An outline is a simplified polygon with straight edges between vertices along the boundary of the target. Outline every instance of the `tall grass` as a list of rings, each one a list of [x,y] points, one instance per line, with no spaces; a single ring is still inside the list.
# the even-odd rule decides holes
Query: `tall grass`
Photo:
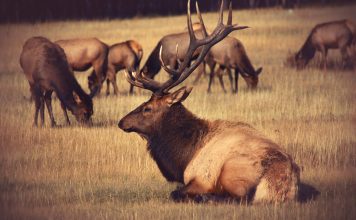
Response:
[[[78,37],[97,37],[109,44],[131,39],[139,41],[144,47],[144,61],[163,35],[185,29],[185,16],[123,20],[59,22],[28,24],[0,24],[0,101],[2,105],[0,109],[0,211],[2,218],[107,219],[117,218],[194,219],[238,218],[245,219],[354,219],[356,215],[356,89],[356,73],[336,68],[322,72],[314,63],[304,71],[296,71],[283,65],[288,52],[297,50],[314,24],[325,21],[344,18],[352,18],[356,5],[346,7],[316,8],[288,11],[276,9],[245,11],[234,11],[234,21],[254,28],[231,34],[243,42],[254,65],[264,67],[257,92],[247,92],[245,83],[241,79],[239,95],[223,94],[217,83],[213,85],[212,94],[206,94],[207,78],[202,79],[185,102],[186,107],[200,117],[212,120],[223,119],[248,122],[285,148],[303,169],[301,177],[303,181],[316,187],[321,193],[319,197],[306,203],[291,202],[279,205],[268,204],[255,206],[232,204],[177,204],[169,200],[169,192],[175,188],[175,184],[167,183],[146,151],[145,142],[135,134],[127,134],[117,128],[117,121],[151,95],[145,91],[137,91],[135,96],[127,96],[129,86],[122,75],[118,73],[120,96],[100,97],[94,99],[94,127],[81,127],[75,121],[74,116],[69,116],[74,125],[68,127],[50,128],[48,116],[45,128],[32,128],[34,105],[27,100],[29,96],[29,87],[17,61],[26,38],[37,35],[45,36],[53,40]],[[65,124],[58,100],[54,100],[54,114],[59,124]],[[203,15],[210,29],[215,25],[216,13]],[[78,80],[87,91],[86,73],[75,73]],[[340,60],[338,51],[331,53],[330,60]],[[158,79],[163,80],[166,76],[163,70]],[[193,75],[184,83],[191,85]]]

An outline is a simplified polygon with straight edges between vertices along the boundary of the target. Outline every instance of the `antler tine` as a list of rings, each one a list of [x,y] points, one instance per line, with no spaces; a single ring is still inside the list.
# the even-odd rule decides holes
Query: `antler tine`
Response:
[[[191,15],[190,6],[190,0],[188,0],[187,5],[187,19],[188,29],[190,37],[190,41],[193,42],[196,40],[196,39],[192,25]]]
[[[229,11],[227,25],[232,25],[232,0],[229,0]]]
[[[125,71],[126,80],[131,84],[138,87],[152,91],[154,93],[158,91],[161,87],[162,86],[161,83],[145,77],[144,75],[143,77],[141,71],[138,75],[136,72],[130,72],[132,71],[126,70]],[[135,74],[133,75],[132,73],[133,73]]]
[[[209,51],[211,47],[220,41],[224,38],[230,33],[235,30],[239,30],[244,29],[249,27],[245,26],[238,26],[237,24],[231,25],[225,25],[221,22],[223,22],[223,10],[224,4],[222,0],[221,2],[219,21],[215,29],[212,34],[200,40],[196,40],[190,43],[187,54],[182,64],[178,70],[178,72],[182,72],[178,80],[174,81],[171,85],[170,83],[165,89],[164,87],[164,92],[168,92],[172,88],[185,80],[197,67],[204,59],[206,55]],[[196,49],[202,45],[202,50],[199,55],[195,62],[188,68],[186,67],[190,61],[192,56]],[[229,16],[232,20],[232,6],[230,1],[229,12]],[[199,11],[198,16],[201,18],[198,18],[202,20]],[[188,28],[189,26],[189,20],[188,18]],[[190,15],[189,10],[187,15]],[[231,23],[233,21],[227,21]]]
[[[176,45],[176,59],[178,63],[178,65],[181,65],[182,63],[179,58],[178,55],[178,42]]]
[[[221,0],[219,13],[219,17],[217,26],[220,26],[218,25],[223,24],[223,12],[224,4],[224,0]]]
[[[199,7],[198,1],[196,1],[196,9],[199,20],[201,26],[202,32],[204,38],[207,37],[208,34],[207,33],[206,26],[205,28],[204,22],[201,15]]]

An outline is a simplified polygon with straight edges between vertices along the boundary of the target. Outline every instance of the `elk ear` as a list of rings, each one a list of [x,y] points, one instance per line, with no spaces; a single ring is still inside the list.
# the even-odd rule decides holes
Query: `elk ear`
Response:
[[[179,102],[183,102],[189,95],[192,90],[192,87],[183,87],[178,90],[168,95],[167,99],[166,100],[167,104],[170,106],[174,104]]]
[[[79,98],[79,97],[74,91],[73,93],[73,97],[76,103],[79,104],[83,101]]]
[[[255,73],[256,77],[257,76],[262,72],[263,68],[261,67],[257,69]]]

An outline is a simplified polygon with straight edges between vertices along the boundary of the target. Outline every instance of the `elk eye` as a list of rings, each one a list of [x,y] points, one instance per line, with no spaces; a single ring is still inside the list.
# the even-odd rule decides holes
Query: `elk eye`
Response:
[[[144,113],[147,113],[152,111],[153,110],[149,107],[145,107],[143,110]]]

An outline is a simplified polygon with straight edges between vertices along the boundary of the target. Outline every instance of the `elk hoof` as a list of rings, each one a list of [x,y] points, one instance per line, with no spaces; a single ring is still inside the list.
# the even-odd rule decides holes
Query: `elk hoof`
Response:
[[[181,192],[181,190],[174,190],[176,191],[172,191],[170,195],[170,198],[176,202],[181,202],[185,201],[188,197],[187,195]]]

